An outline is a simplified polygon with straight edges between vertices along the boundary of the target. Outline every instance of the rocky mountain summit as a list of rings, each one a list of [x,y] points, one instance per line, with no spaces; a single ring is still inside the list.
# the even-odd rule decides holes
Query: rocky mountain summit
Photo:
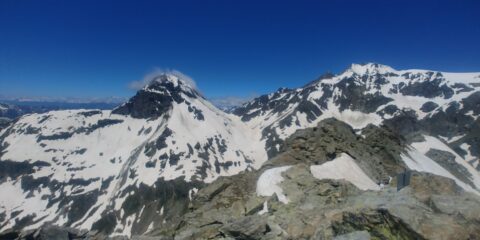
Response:
[[[227,114],[216,108],[180,76],[173,74],[163,74],[155,77],[131,99],[114,110],[71,110],[25,115],[0,131],[0,239],[49,239],[53,236],[64,236],[57,239],[379,239],[478,239],[480,215],[480,148],[480,73],[451,73],[423,70],[396,70],[383,64],[354,64],[339,75],[327,74],[297,89],[280,89],[274,93],[258,97]],[[397,175],[406,171],[412,173],[410,184],[397,192]]]

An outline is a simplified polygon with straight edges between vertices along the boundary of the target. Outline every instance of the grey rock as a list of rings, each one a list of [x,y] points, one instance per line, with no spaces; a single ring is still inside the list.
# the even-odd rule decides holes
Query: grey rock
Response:
[[[335,237],[334,240],[370,240],[371,238],[370,233],[369,235],[368,231],[356,231],[347,234],[341,235]]]
[[[455,159],[456,157],[452,153],[432,148],[425,155],[430,158],[436,162],[448,171],[453,175],[464,182],[475,188],[475,186],[472,181],[472,176],[468,170],[463,166],[456,162]]]
[[[235,239],[261,239],[263,235],[267,233],[271,230],[267,223],[266,219],[262,217],[258,217],[254,215],[250,215],[236,220],[224,226],[220,230],[225,236],[234,238]]]

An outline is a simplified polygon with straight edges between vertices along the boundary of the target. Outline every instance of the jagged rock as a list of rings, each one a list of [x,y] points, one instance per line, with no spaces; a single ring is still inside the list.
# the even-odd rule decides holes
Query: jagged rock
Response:
[[[184,216],[184,221],[174,231],[178,239],[226,239],[230,238],[241,239],[326,239],[341,239],[346,236],[368,236],[358,231],[365,231],[375,239],[467,239],[480,234],[480,228],[476,223],[480,218],[479,213],[480,197],[462,191],[453,181],[446,178],[415,172],[412,177],[412,184],[398,192],[394,186],[384,188],[380,191],[361,191],[346,181],[319,180],[312,177],[305,165],[300,164],[286,171],[284,180],[281,184],[284,193],[289,199],[289,203],[285,204],[268,198],[268,214],[246,213],[241,216],[233,216],[231,206],[238,202],[244,203],[248,200],[238,198],[232,202],[227,189],[234,189],[234,185],[244,185],[240,179],[246,180],[244,174],[232,177],[229,187],[216,195],[210,202],[206,202]],[[249,198],[258,198],[254,192],[246,192],[240,193]],[[219,179],[220,183],[226,179]],[[201,189],[199,195],[203,194]]]
[[[316,127],[298,131],[285,141],[284,148],[282,152],[265,164],[265,166],[272,165],[284,165],[295,164],[301,162],[318,165],[334,158],[341,153],[347,153],[356,159],[362,169],[379,182],[383,182],[391,176],[395,176],[397,172],[401,171],[406,168],[403,162],[399,157],[404,145],[404,141],[398,136],[386,128],[370,125],[361,131],[365,138],[358,136],[350,126],[333,118],[329,118],[320,122]]]
[[[36,230],[24,231],[23,232],[17,231],[13,231],[7,232],[0,234],[0,239],[11,240],[83,240],[89,239],[88,231],[81,231],[71,228],[62,227],[56,226],[44,226]]]
[[[264,217],[260,217],[249,215],[251,216],[246,216],[238,219],[222,227],[220,230],[226,237],[231,237],[235,239],[249,240],[252,239],[260,239],[271,230],[267,223],[267,221]]]
[[[337,236],[359,231],[367,231],[369,234],[378,239],[424,239],[421,235],[416,232],[407,224],[400,219],[394,216],[387,210],[379,208],[381,209],[363,209],[357,212],[345,212],[341,213],[340,219],[333,222],[332,227],[334,234]]]

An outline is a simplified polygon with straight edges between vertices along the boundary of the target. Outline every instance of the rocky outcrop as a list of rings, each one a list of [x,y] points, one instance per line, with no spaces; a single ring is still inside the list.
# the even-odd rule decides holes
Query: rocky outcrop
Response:
[[[358,135],[347,125],[332,118],[321,122],[316,128],[299,131],[287,140],[280,154],[266,163],[259,171],[247,172],[234,176],[220,178],[199,191],[189,206],[189,211],[175,224],[170,227],[153,230],[146,236],[163,239],[476,239],[480,234],[480,198],[476,195],[466,192],[451,179],[427,173],[413,172],[410,185],[397,192],[395,179],[384,181],[380,180],[402,170],[406,167],[396,162],[402,150],[403,141],[395,137],[387,129],[371,126],[363,130],[364,138]],[[318,179],[313,176],[310,167],[332,160],[339,152],[348,153],[371,178],[379,181],[382,186],[376,191],[363,191],[350,182],[344,180]],[[281,201],[276,193],[270,196],[259,196],[257,187],[260,176],[270,169],[286,165],[291,166],[281,174],[283,180],[279,185],[288,202]]]
[[[358,163],[362,169],[379,182],[388,180],[390,176],[394,176],[406,167],[400,158],[400,154],[404,146],[403,140],[398,136],[394,134],[387,128],[370,125],[362,130],[362,135],[356,134],[352,127],[345,123],[332,118],[329,118],[319,123],[316,127],[298,131],[286,140],[284,147],[278,155],[265,164],[268,165],[289,165],[299,163],[305,163],[318,165],[333,159],[342,153],[346,153],[358,160]]]
[[[285,179],[281,185],[285,195],[290,199],[288,204],[280,203],[275,196],[267,198],[258,197],[255,193],[255,173],[246,173],[234,177],[219,179],[213,184],[199,191],[191,206],[190,210],[174,228],[158,230],[150,233],[150,237],[159,237],[175,239],[343,239],[348,235],[368,236],[372,239],[473,239],[480,234],[480,227],[478,227],[480,199],[463,191],[452,181],[445,178],[419,173],[414,173],[411,186],[397,192],[393,183],[379,191],[362,191],[346,181],[322,180],[315,179],[305,165],[300,164],[293,167],[284,174]],[[265,202],[269,211],[260,214]]]

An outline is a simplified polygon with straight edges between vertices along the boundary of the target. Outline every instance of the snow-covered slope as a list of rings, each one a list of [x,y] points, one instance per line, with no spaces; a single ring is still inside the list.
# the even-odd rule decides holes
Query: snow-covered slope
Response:
[[[410,169],[425,172],[427,172],[453,179],[460,186],[466,190],[475,193],[480,194],[480,174],[460,156],[446,144],[439,139],[431,136],[423,136],[424,140],[419,142],[414,142],[409,147],[407,153],[402,155],[402,158],[406,164]]]
[[[132,226],[141,213],[125,214],[125,200],[138,191],[142,186],[151,187],[159,180],[166,181],[182,177],[188,182],[209,182],[220,176],[232,175],[249,168],[258,168],[266,159],[266,154],[260,144],[253,144],[260,137],[235,116],[224,113],[207,102],[196,90],[174,75],[162,75],[155,79],[126,103],[113,111],[97,111],[71,110],[27,115],[19,119],[15,124],[1,132],[1,159],[0,192],[0,232],[9,229],[33,229],[47,222],[89,230],[107,212],[115,212],[113,235],[130,235]]]
[[[165,74],[156,77],[127,102],[113,110],[71,110],[25,115],[0,132],[0,231],[33,229],[45,224],[52,224],[97,231],[109,236],[140,234],[172,224],[188,207],[192,196],[202,187],[221,176],[230,176],[245,170],[260,168],[265,161],[279,152],[285,140],[298,130],[317,126],[320,121],[333,117],[350,125],[345,132],[328,132],[328,149],[306,149],[324,153],[332,159],[310,159],[310,155],[301,156],[312,162],[311,171],[318,178],[346,179],[362,189],[377,189],[384,177],[393,176],[398,169],[405,167],[415,170],[429,172],[454,179],[462,187],[477,194],[480,187],[479,163],[480,147],[480,73],[450,73],[422,70],[396,70],[387,66],[372,63],[363,65],[355,64],[338,75],[327,74],[301,88],[285,89],[257,98],[234,110],[234,114],[229,114],[217,109],[179,75]],[[350,142],[369,141],[369,124],[380,126],[397,140],[393,141],[396,156],[379,154],[373,161],[371,157],[378,147],[373,142],[368,154],[357,148],[357,155],[348,151],[336,152],[342,138],[347,136]],[[281,173],[287,168],[268,169],[261,178],[258,194],[270,196],[275,193],[285,202],[289,201],[276,186],[282,181]],[[388,169],[380,174],[375,166],[381,163]]]
[[[301,88],[293,89],[280,89],[273,93],[261,96],[232,111],[253,128],[263,132],[262,138],[270,156],[274,156],[278,152],[282,141],[298,129],[315,126],[319,121],[327,118],[334,117],[349,124],[356,129],[360,129],[370,124],[380,125],[385,124],[397,125],[399,133],[407,135],[417,130],[421,130],[450,142],[451,147],[457,150],[463,158],[467,158],[474,166],[478,165],[480,139],[478,134],[474,136],[469,131],[479,126],[478,119],[480,112],[480,73],[452,73],[424,70],[396,70],[388,66],[373,63],[353,65],[339,75],[327,74]],[[397,123],[410,117],[413,123]]]

